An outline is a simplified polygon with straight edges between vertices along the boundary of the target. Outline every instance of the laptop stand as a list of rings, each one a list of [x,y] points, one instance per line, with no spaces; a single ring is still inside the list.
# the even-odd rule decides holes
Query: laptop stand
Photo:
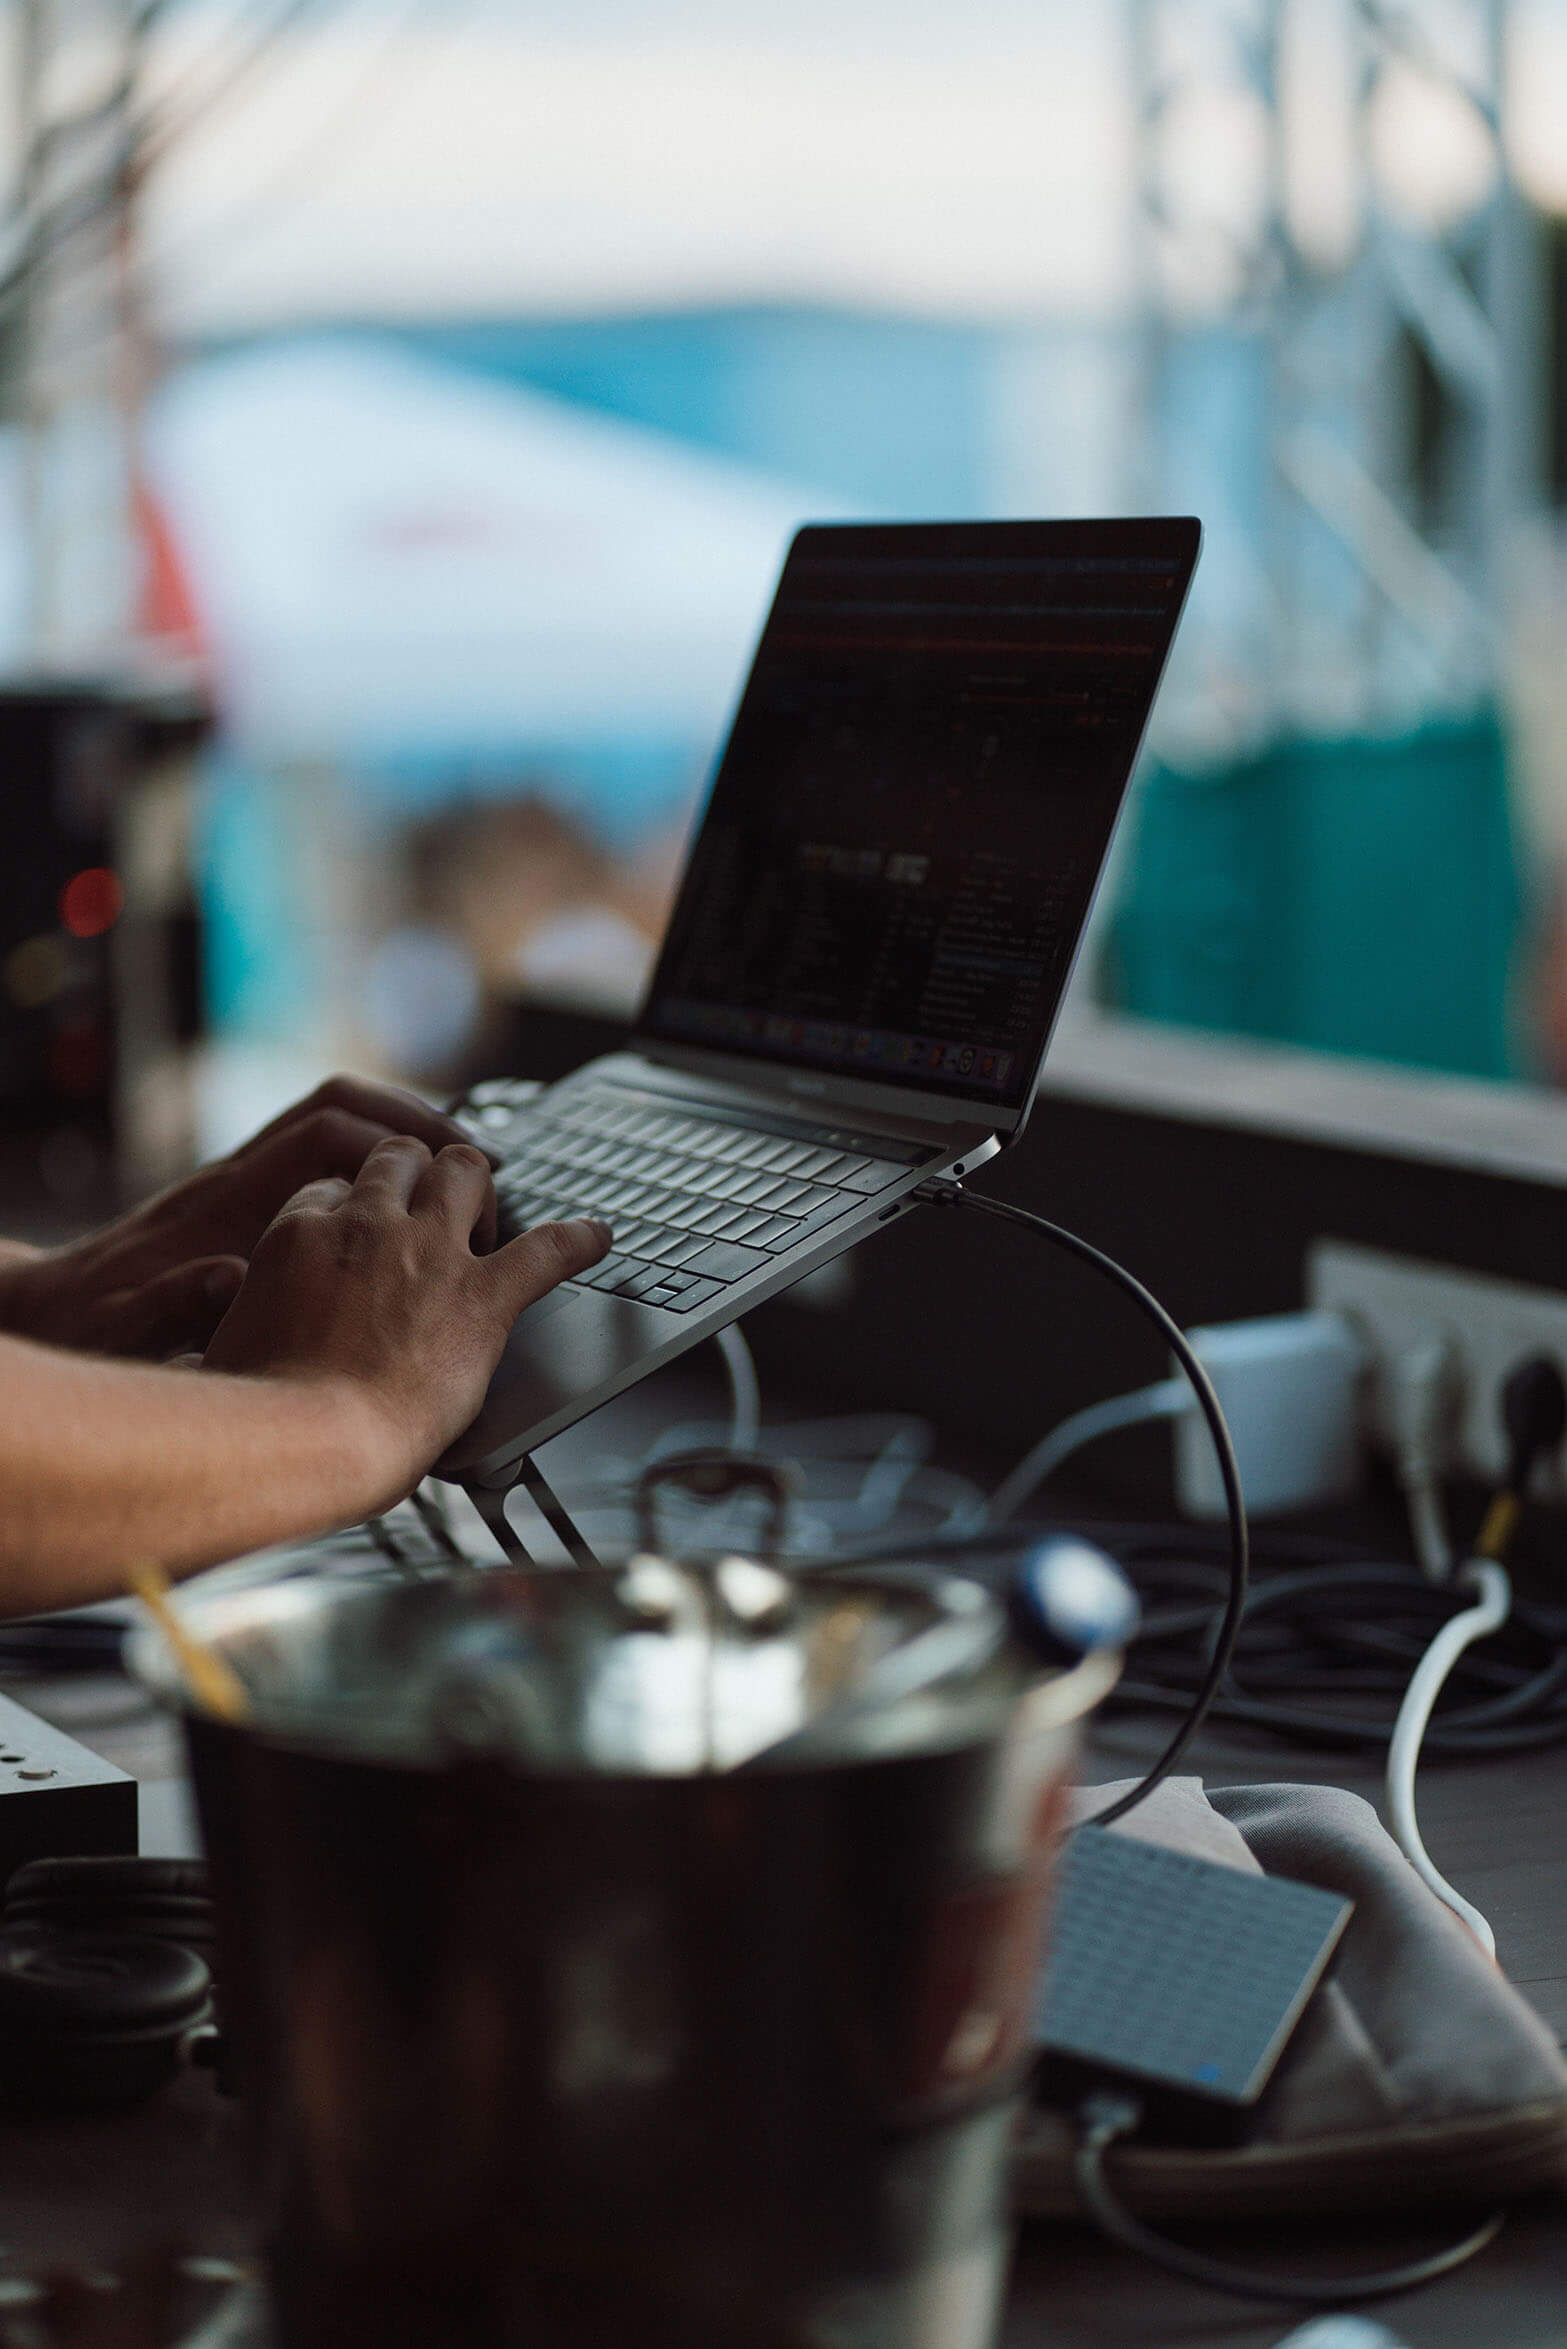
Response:
[[[506,1502],[511,1492],[521,1483],[564,1548],[574,1567],[599,1568],[602,1563],[530,1454],[525,1454],[518,1464],[516,1477],[502,1485],[465,1484],[463,1488],[510,1563],[532,1569],[542,1562],[533,1557],[507,1517]]]

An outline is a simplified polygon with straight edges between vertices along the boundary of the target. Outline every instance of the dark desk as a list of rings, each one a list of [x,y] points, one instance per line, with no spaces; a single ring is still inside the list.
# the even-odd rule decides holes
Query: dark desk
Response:
[[[119,2119],[0,2127],[0,2210],[13,2268],[111,2266],[136,2244],[177,2241],[214,2256],[242,2254],[251,2241],[237,2114],[196,2074],[143,2110]],[[1421,1819],[1433,1856],[1492,1917],[1502,1963],[1560,2033],[1567,2025],[1567,1747],[1502,1761],[1432,1765],[1421,1777]],[[1224,2300],[1145,2266],[1075,2228],[1032,2226],[1023,2231],[1002,2343],[1009,2349],[1269,2349],[1309,2317]],[[1375,2315],[1407,2349],[1563,2349],[1567,2341],[1567,2214],[1554,2199],[1516,2214],[1499,2242],[1473,2266],[1421,2292],[1375,2306]],[[1368,2228],[1353,2241],[1339,2225],[1223,2231],[1227,2256],[1330,2274],[1413,2256],[1463,2229],[1449,2214],[1420,2229]],[[168,1781],[177,1758],[166,1726],[148,1715],[113,1715],[112,1696],[79,1689],[68,1701],[75,1733],[148,1781]],[[1194,1764],[1213,1783],[1311,1776],[1377,1793],[1377,1771],[1211,1737]],[[1122,1776],[1137,1768],[1153,1741],[1131,1725],[1114,1724],[1095,1742],[1088,1775]],[[58,1714],[59,1702],[19,1688],[14,1692]]]

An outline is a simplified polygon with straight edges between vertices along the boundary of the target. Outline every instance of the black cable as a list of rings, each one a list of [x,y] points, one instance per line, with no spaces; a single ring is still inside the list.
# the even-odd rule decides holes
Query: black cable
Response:
[[[1488,2247],[1502,2229],[1506,2213],[1496,2212],[1465,2238],[1421,2259],[1393,2268],[1330,2280],[1316,2277],[1276,2277],[1215,2259],[1173,2241],[1142,2224],[1122,2203],[1105,2172],[1104,2157],[1111,2146],[1137,2128],[1142,2114],[1134,2098],[1103,2091],[1087,2099],[1078,2112],[1079,2131],[1073,2157],[1074,2182],[1085,2206],[1105,2236],[1166,2269],[1232,2296],[1293,2305],[1340,2306],[1408,2291],[1448,2274]]]
[[[1249,1570],[1249,1537],[1238,1468],[1223,1413],[1207,1373],[1174,1318],[1134,1276],[1103,1251],[1046,1218],[983,1194],[967,1192],[960,1183],[945,1179],[921,1186],[915,1197],[932,1204],[966,1206],[1035,1233],[1092,1267],[1119,1287],[1160,1332],[1190,1384],[1214,1443],[1225,1497],[1230,1543],[1230,1581],[1224,1612],[1199,1686],[1179,1727],[1153,1765],[1128,1793],[1095,1817],[1102,1827],[1124,1816],[1166,1777],[1196,1736],[1226,1678],[1246,1607]]]
[[[1435,1632],[1464,1601],[1430,1582],[1408,1563],[1368,1562],[1262,1576],[1253,1584],[1229,1678],[1212,1711],[1215,1722],[1231,1721],[1319,1747],[1385,1747],[1411,1671]],[[1455,1754],[1511,1751],[1567,1737],[1567,1616],[1560,1607],[1519,1600],[1506,1630],[1456,1668],[1428,1734],[1432,1750]],[[1208,1595],[1208,1564],[1173,1558],[1146,1560],[1112,1538],[1105,1542],[1145,1596],[1144,1620],[1132,1664],[1112,1701],[1178,1709],[1189,1703],[1207,1658],[1194,1629]],[[1331,1708],[1313,1708],[1313,1689],[1332,1699]]]

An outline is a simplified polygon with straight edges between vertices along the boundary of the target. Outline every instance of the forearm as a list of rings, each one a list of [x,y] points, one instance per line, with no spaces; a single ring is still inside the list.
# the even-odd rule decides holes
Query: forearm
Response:
[[[152,1556],[175,1575],[276,1542],[337,1526],[389,1503],[404,1472],[366,1397],[347,1380],[296,1380],[185,1371],[85,1357],[0,1336],[0,1615],[82,1603],[122,1591],[128,1562]]]

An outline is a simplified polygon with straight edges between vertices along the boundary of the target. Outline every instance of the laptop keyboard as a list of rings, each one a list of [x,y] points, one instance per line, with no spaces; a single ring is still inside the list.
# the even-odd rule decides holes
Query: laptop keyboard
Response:
[[[499,1130],[520,1115],[523,1128],[495,1178],[502,1240],[545,1221],[597,1213],[614,1227],[613,1253],[577,1279],[580,1284],[684,1313],[705,1304],[725,1287],[764,1267],[937,1155],[929,1149],[771,1116],[689,1109],[611,1086],[586,1086],[509,1111],[503,1084],[475,1089],[475,1123]]]

